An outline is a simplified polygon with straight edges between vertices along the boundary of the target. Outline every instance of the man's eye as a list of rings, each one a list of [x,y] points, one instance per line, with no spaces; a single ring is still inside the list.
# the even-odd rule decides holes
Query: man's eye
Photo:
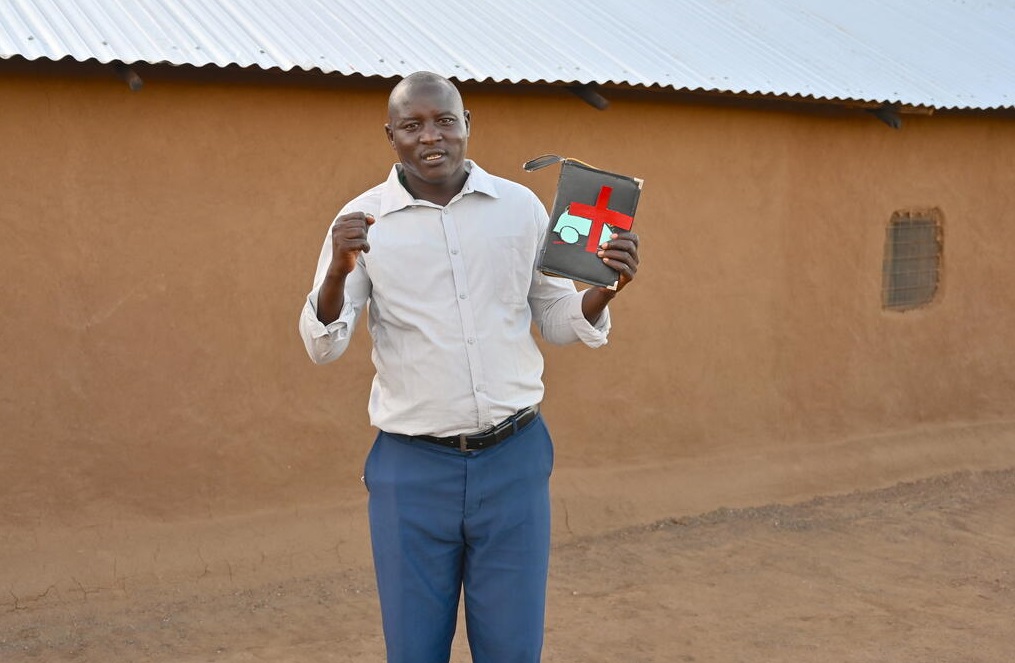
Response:
[[[438,123],[444,125],[449,125],[454,123],[456,119],[452,118],[442,118],[438,120]]]

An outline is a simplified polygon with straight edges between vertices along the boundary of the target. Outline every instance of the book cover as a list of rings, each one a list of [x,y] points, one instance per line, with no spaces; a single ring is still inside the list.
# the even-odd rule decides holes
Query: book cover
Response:
[[[562,163],[549,223],[537,267],[545,274],[566,277],[592,285],[616,288],[618,272],[604,263],[596,254],[601,243],[609,240],[612,233],[623,230],[631,230],[643,183],[641,179],[598,169],[575,159],[561,157],[554,155],[543,155],[524,164],[523,168],[530,172],[557,163]]]

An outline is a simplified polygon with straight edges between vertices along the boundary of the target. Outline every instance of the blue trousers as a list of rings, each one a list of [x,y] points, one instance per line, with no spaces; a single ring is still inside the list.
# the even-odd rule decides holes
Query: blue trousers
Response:
[[[541,416],[500,444],[486,450],[463,452],[406,436],[380,432],[366,460],[364,479],[369,492],[369,521],[388,663],[448,663],[456,627],[459,601],[464,589],[466,627],[473,663],[538,663],[542,649],[550,535],[549,479],[553,462],[553,445]]]

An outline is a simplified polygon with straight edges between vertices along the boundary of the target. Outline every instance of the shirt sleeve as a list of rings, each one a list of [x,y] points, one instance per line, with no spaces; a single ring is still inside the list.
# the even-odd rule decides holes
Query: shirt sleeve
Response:
[[[600,347],[607,344],[611,325],[609,309],[605,309],[594,325],[589,323],[582,312],[582,298],[585,291],[576,291],[573,283],[567,279],[536,274],[533,279],[533,284],[529,297],[529,303],[533,313],[533,319],[543,338],[550,343],[561,344],[580,342],[592,348]]]
[[[343,309],[336,320],[326,325],[319,320],[317,314],[318,295],[332,259],[331,228],[330,226],[322,247],[312,288],[305,301],[299,320],[299,330],[310,359],[316,364],[323,364],[333,361],[342,355],[347,348],[357,321],[365,306],[371,291],[371,285],[362,262],[362,258],[358,258],[356,268],[346,278]]]
[[[607,344],[611,325],[609,309],[605,309],[594,325],[587,321],[582,312],[583,291],[578,291],[570,279],[545,275],[538,271],[534,262],[533,273],[528,298],[534,321],[541,335],[548,343],[559,344],[581,342],[593,349]],[[542,243],[549,220],[547,214],[539,200],[535,196],[533,213],[536,227],[536,242]],[[536,257],[538,263],[539,249],[537,245]]]

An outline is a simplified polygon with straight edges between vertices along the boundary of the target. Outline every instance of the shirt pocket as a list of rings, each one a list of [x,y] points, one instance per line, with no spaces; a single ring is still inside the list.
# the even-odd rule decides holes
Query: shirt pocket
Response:
[[[503,270],[494,270],[498,274],[495,286],[500,301],[504,304],[516,307],[527,306],[528,293],[532,282],[535,257],[533,243],[530,238],[523,236],[503,236],[491,238],[491,258],[495,264],[501,264]]]

